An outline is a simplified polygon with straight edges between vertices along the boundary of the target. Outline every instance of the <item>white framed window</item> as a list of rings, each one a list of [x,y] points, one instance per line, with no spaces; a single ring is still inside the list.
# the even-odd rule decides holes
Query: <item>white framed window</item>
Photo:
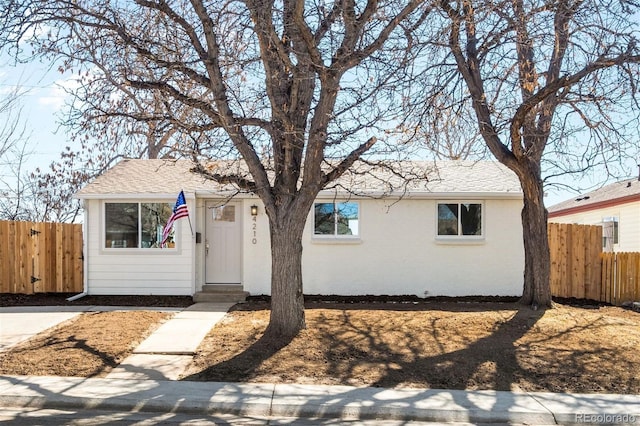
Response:
[[[619,220],[617,216],[611,216],[609,217],[605,217],[602,219],[603,235],[603,247],[605,251],[613,251],[613,245],[619,243]]]
[[[104,202],[104,249],[159,249],[162,238],[162,234],[164,227],[172,213],[173,204],[168,203],[146,202]],[[166,247],[175,248],[175,240],[172,232],[167,241]]]
[[[358,202],[335,202],[332,201],[328,202],[318,202],[314,203],[314,237],[352,238],[359,237],[359,226],[360,210]]]
[[[483,204],[480,202],[467,202],[443,201],[437,203],[437,237],[465,238],[476,239],[484,237],[483,224]]]

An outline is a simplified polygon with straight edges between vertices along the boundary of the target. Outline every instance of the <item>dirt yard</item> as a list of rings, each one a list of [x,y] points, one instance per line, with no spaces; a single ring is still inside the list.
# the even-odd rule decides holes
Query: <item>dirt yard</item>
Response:
[[[12,294],[2,293],[0,296],[0,307],[21,306],[83,306],[92,305],[115,306],[135,306],[158,307],[186,307],[192,305],[193,301],[191,296],[155,296],[151,295],[135,296],[85,296],[71,302],[65,300],[77,293],[40,293],[28,295],[20,294]]]
[[[114,312],[92,312],[84,313],[4,352],[0,352],[0,374],[13,375],[43,375],[66,376],[99,377],[104,376],[121,362],[154,330],[173,314],[168,313],[145,311],[118,311]]]
[[[260,300],[235,306],[222,322],[212,329],[185,375],[183,380],[334,384],[362,386],[581,392],[640,393],[637,372],[640,368],[640,314],[614,307],[558,305],[556,309],[534,311],[512,303],[449,301],[394,303],[308,303],[306,313],[308,328],[290,342],[267,341],[261,337],[269,318],[268,304]],[[88,376],[104,375],[133,349],[155,327],[167,317],[153,312],[85,314],[76,320],[0,355],[0,374],[18,374]]]
[[[636,378],[640,367],[640,314],[614,307],[573,307],[565,305],[546,311],[535,311],[510,303],[438,303],[335,304],[309,304],[306,313],[307,329],[290,342],[270,342],[260,338],[270,317],[266,305],[243,305],[212,330],[203,343],[186,376],[185,380],[239,381],[394,387],[420,387],[454,389],[485,389],[562,392],[640,393],[640,381]]]

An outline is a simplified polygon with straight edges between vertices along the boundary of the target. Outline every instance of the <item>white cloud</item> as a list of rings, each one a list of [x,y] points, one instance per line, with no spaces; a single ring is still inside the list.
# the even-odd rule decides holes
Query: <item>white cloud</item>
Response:
[[[43,89],[44,95],[38,96],[37,100],[38,104],[58,110],[62,108],[68,96],[67,91],[72,90],[79,85],[78,78],[77,76],[72,75],[67,78],[55,81],[52,86],[46,89]]]

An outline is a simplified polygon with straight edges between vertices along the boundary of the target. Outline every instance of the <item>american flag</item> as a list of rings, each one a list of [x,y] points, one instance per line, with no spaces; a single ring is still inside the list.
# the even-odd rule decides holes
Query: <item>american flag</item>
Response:
[[[163,230],[162,240],[161,247],[164,247],[176,220],[184,217],[188,217],[189,215],[185,198],[183,191],[180,191],[175,204],[172,215],[169,218]]]

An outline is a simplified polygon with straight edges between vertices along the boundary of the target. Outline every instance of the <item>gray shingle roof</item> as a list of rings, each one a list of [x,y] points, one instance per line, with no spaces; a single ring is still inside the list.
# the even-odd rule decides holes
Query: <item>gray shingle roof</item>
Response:
[[[640,200],[640,182],[637,177],[610,184],[593,191],[556,204],[548,208],[549,213],[558,213],[567,210],[578,208],[582,209],[591,206],[596,209],[600,203],[618,200],[622,202],[627,198],[637,196]]]
[[[357,173],[346,173],[330,190],[350,190],[362,195],[382,193],[416,195],[430,193],[479,193],[521,196],[521,189],[516,175],[504,166],[494,161],[439,161],[437,162],[409,162],[393,163],[388,167],[370,166],[362,164],[355,167]],[[187,194],[219,194],[233,192],[233,187],[220,185],[190,171],[194,164],[188,160],[150,160],[128,159],[122,161],[77,192],[76,198],[112,198],[118,196],[140,195],[161,197],[176,195],[181,189]],[[213,161],[207,165],[211,170],[228,171],[231,167],[237,172],[240,165],[224,161]],[[403,177],[410,177],[409,183],[404,181]],[[396,173],[400,168],[402,176]]]
[[[152,160],[124,159],[76,193],[77,198],[90,198],[95,195],[112,195],[145,194],[162,196],[170,194],[177,194],[181,189],[188,193],[192,193],[207,186],[207,182],[204,178],[188,171],[192,166],[191,161],[181,160]]]

